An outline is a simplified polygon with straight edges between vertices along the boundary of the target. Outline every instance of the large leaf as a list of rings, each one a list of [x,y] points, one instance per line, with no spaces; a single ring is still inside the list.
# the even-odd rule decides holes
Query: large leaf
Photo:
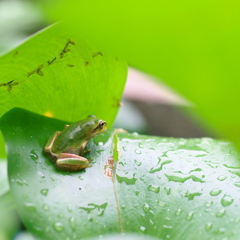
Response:
[[[239,157],[232,144],[207,138],[199,139],[181,139],[152,137],[142,135],[122,133],[110,130],[94,138],[88,146],[91,150],[89,157],[94,159],[92,167],[78,172],[73,173],[57,170],[43,152],[43,147],[47,139],[54,131],[63,129],[66,122],[48,118],[20,109],[13,109],[1,118],[1,127],[7,144],[9,167],[9,178],[11,190],[19,213],[26,227],[39,239],[76,239],[116,232],[132,232],[146,234],[164,239],[239,239],[239,219],[240,168]]]
[[[88,45],[81,37],[62,29],[61,24],[56,24],[38,33],[30,38],[18,47],[0,58],[0,116],[13,107],[22,107],[37,113],[68,121],[76,121],[85,117],[90,114],[95,114],[101,118],[106,119],[111,126],[117,112],[126,78],[127,70],[126,64],[119,60],[114,56],[110,56],[99,49]]]
[[[73,30],[81,29],[81,33],[95,44],[104,49],[119,54],[132,65],[157,76],[172,86],[197,105],[198,110],[208,123],[236,142],[240,148],[240,110],[239,106],[240,74],[239,62],[240,48],[239,44],[240,40],[239,28],[240,20],[239,16],[240,2],[236,0],[230,2],[221,0],[169,1],[154,0],[150,1],[132,1],[124,0],[116,2],[108,0],[84,1],[74,1],[60,0],[54,2],[54,7],[49,11],[51,16],[55,16],[55,19],[65,19],[67,27]]]

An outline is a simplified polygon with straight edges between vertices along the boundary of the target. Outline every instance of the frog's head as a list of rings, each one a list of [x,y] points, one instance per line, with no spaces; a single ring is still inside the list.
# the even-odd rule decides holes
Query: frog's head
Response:
[[[88,117],[88,118],[92,118],[94,122],[94,127],[91,133],[91,138],[101,133],[106,131],[107,129],[107,122],[99,119],[94,116],[95,115],[91,115],[89,116]]]

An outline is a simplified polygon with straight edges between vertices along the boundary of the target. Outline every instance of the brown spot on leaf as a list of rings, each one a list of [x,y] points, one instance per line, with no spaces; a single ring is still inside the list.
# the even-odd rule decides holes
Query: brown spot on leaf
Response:
[[[114,164],[114,160],[112,156],[110,156],[107,160],[107,161],[104,167],[104,176],[111,178],[113,181],[113,172]]]
[[[101,52],[96,52],[94,53],[93,53],[92,57],[101,56],[103,56],[103,53]]]
[[[74,65],[70,64],[65,65],[68,67],[74,67]]]
[[[51,65],[56,59],[56,57],[54,57],[51,61],[47,61],[48,65]]]

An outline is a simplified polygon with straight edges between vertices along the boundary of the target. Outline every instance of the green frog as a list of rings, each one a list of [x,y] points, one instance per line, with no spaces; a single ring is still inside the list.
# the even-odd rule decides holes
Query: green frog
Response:
[[[93,115],[89,115],[88,117],[80,121],[74,123],[70,125],[66,125],[64,131],[56,131],[48,140],[44,148],[44,150],[50,159],[52,159],[60,169],[71,171],[75,171],[86,168],[91,166],[89,163],[88,159],[84,158],[83,156],[85,152],[85,148],[90,139],[103,132],[107,130],[107,122],[99,119]]]

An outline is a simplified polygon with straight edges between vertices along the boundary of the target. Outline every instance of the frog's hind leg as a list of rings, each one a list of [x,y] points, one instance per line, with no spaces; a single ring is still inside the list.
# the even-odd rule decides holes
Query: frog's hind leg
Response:
[[[56,160],[56,163],[58,167],[62,169],[71,171],[75,171],[86,168],[91,166],[90,164],[89,166],[89,161],[85,158],[84,157],[69,153],[62,153],[59,155],[59,159]]]

